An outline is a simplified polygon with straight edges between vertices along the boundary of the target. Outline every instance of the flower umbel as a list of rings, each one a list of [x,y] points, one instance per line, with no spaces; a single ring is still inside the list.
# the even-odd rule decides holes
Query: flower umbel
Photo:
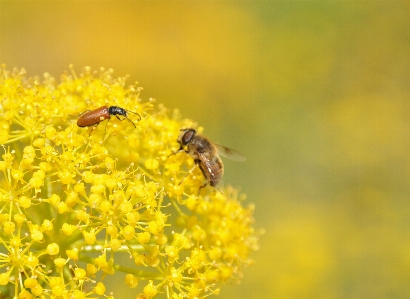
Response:
[[[195,162],[186,154],[169,156],[178,149],[177,138],[181,127],[203,130],[190,120],[181,119],[177,110],[171,111],[151,100],[144,102],[139,98],[141,89],[135,85],[125,87],[125,78],[112,79],[112,70],[91,71],[88,67],[78,77],[72,68],[70,74],[63,74],[60,83],[46,73],[43,78],[26,78],[24,70],[8,72],[4,66],[0,77],[0,142],[1,146],[0,173],[0,289],[2,298],[114,298],[114,294],[107,294],[104,279],[119,272],[126,273],[124,284],[130,288],[137,288],[136,298],[202,298],[218,293],[221,285],[226,282],[239,281],[243,267],[251,262],[250,255],[258,246],[258,239],[253,227],[253,206],[243,207],[240,203],[245,197],[229,186],[222,193],[210,187],[199,189],[205,181],[199,169],[189,172]],[[86,111],[113,105],[138,113],[141,119],[132,114],[128,116],[135,125],[114,116],[95,127],[81,128],[76,125],[77,116]]]

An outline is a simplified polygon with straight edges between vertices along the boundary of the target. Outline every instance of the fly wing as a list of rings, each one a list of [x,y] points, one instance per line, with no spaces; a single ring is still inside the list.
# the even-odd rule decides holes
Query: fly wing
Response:
[[[221,160],[217,158],[213,161],[210,160],[206,154],[202,153],[198,153],[198,155],[200,162],[199,164],[200,168],[204,175],[211,185],[216,187],[220,185],[221,185],[223,176],[223,166]]]
[[[246,160],[246,157],[237,151],[221,145],[217,143],[214,143],[214,144],[218,151],[218,154],[227,158],[234,161],[242,162]]]

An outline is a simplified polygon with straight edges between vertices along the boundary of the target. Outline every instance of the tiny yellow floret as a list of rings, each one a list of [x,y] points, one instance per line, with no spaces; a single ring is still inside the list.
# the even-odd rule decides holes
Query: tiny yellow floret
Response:
[[[21,299],[32,299],[33,297],[31,293],[24,289],[22,289],[20,293],[18,298]]]
[[[0,285],[7,285],[9,283],[10,277],[9,273],[0,273]]]
[[[158,168],[159,164],[159,163],[157,159],[155,159],[149,158],[151,159],[147,159],[144,164],[146,168],[150,170],[154,170]]]
[[[47,246],[47,253],[51,255],[57,255],[59,252],[59,248],[58,244],[54,243],[52,243]]]
[[[79,280],[84,279],[86,275],[86,271],[84,269],[80,268],[77,268],[74,270],[75,278]]]
[[[143,291],[144,295],[148,298],[151,298],[157,295],[158,291],[155,285],[154,285],[152,280],[150,280],[148,284],[144,287]]]
[[[5,234],[12,234],[15,230],[15,226],[14,222],[8,221],[3,223],[3,230]]]
[[[54,260],[54,264],[59,268],[65,267],[63,266],[66,264],[66,260],[62,258],[58,258]]]
[[[127,274],[125,277],[125,284],[129,286],[131,288],[136,288],[138,285],[139,281],[137,277],[132,274]]]
[[[33,229],[31,232],[31,238],[35,241],[41,241],[43,238],[43,233],[37,229]]]
[[[95,243],[96,241],[96,237],[95,233],[91,232],[85,232],[87,231],[83,232],[84,239],[87,244],[91,245]]]
[[[87,274],[87,275],[91,275],[95,274],[98,270],[96,266],[92,264],[87,264],[86,268]]]
[[[129,225],[128,225],[123,228],[123,232],[122,234],[125,240],[129,240],[133,239],[135,235],[135,231],[134,227],[133,227]]]
[[[144,232],[142,233],[138,233],[137,235],[137,239],[140,244],[145,244],[149,242],[150,241],[150,237],[151,237],[149,232]]]
[[[66,223],[65,222],[62,226],[61,230],[65,235],[69,236],[76,230],[76,226]]]
[[[13,218],[14,218],[14,220],[17,224],[21,224],[26,221],[26,216],[23,214],[15,214]]]
[[[44,231],[52,231],[54,226],[53,225],[52,221],[48,220],[49,219],[44,219],[43,224],[42,222],[42,226],[41,226]]]
[[[26,209],[30,208],[31,204],[32,204],[31,199],[26,196],[23,196],[19,197],[19,202],[20,206]]]
[[[95,293],[98,295],[104,295],[105,291],[106,291],[106,287],[105,286],[102,282],[98,282],[95,288],[94,289]]]
[[[78,259],[78,250],[74,249],[70,249],[66,250],[66,253],[68,257],[69,258],[75,261],[79,260]]]
[[[26,288],[30,288],[31,289],[38,285],[38,281],[35,279],[30,277],[28,278],[24,281],[24,285]]]

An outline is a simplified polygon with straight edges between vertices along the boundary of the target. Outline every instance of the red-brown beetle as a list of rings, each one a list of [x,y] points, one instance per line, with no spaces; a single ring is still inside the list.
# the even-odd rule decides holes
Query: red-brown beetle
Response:
[[[135,124],[127,116],[127,111],[138,115],[140,121],[141,119],[139,114],[135,112],[131,111],[125,109],[120,107],[114,106],[107,107],[106,105],[101,107],[94,110],[87,111],[80,115],[77,121],[77,125],[80,127],[86,127],[96,125],[105,120],[110,118],[113,115],[117,117],[121,121],[125,119],[132,123],[135,128],[136,128]],[[117,115],[121,115],[125,117],[124,119],[120,119]]]

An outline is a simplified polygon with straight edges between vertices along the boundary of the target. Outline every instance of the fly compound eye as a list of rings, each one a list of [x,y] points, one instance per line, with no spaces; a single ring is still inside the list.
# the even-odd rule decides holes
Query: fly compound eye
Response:
[[[184,135],[182,137],[182,143],[183,145],[187,145],[190,141],[191,142],[196,133],[196,131],[192,129],[187,129],[184,133]]]

